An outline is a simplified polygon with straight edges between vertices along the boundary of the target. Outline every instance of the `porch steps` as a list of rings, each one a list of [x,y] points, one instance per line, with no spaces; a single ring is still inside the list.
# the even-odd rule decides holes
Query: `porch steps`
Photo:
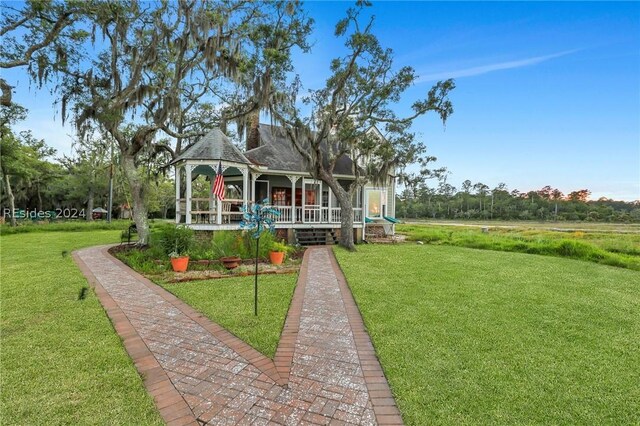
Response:
[[[337,244],[338,241],[334,230],[330,229],[295,229],[294,231],[296,243],[303,246],[324,245]]]

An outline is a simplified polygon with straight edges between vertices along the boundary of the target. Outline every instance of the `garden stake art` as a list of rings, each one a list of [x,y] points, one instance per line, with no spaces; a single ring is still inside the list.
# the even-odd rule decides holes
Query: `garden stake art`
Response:
[[[268,199],[264,199],[262,203],[255,203],[252,207],[243,206],[243,218],[239,225],[241,229],[251,232],[253,237],[256,241],[255,271],[254,292],[254,315],[258,316],[258,268],[259,246],[259,240],[261,235],[264,230],[268,230],[273,233],[274,227],[274,218],[279,216],[280,212],[270,207],[266,206]]]

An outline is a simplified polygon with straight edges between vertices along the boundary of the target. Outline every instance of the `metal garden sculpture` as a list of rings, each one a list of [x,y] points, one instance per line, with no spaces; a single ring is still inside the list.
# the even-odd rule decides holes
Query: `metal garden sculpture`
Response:
[[[243,218],[240,223],[240,228],[252,233],[252,238],[256,240],[255,274],[254,291],[254,315],[258,315],[258,269],[259,243],[260,237],[264,230],[274,231],[274,218],[279,216],[280,212],[266,205],[269,199],[263,199],[262,204],[256,203],[250,207],[242,206]]]

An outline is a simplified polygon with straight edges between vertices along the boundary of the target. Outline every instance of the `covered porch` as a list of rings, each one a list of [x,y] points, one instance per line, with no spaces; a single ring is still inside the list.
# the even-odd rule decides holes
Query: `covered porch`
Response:
[[[223,173],[225,192],[225,200],[220,200],[212,193],[218,164],[208,161],[198,162],[188,161],[176,166],[176,223],[182,223],[199,230],[237,229],[243,215],[243,206],[250,206],[256,202],[266,202],[280,214],[273,218],[278,228],[309,227],[321,227],[326,224],[330,228],[340,227],[341,211],[339,203],[330,188],[321,182],[303,176],[267,174],[251,166],[224,162],[220,162]],[[358,191],[354,198],[354,227],[361,227],[363,223],[362,191]],[[184,185],[183,191],[179,190]]]

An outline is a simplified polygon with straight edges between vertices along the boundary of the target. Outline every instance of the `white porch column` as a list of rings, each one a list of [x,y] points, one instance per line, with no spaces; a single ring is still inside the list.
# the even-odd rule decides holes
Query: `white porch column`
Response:
[[[216,222],[218,225],[222,224],[222,201],[216,197],[217,209],[217,213]],[[220,161],[222,172],[223,174],[226,169],[228,165],[222,164]],[[216,174],[218,170],[216,168]]]
[[[305,219],[306,199],[306,179],[302,178],[302,186],[301,190],[302,196],[302,208],[301,217],[302,223],[305,223]]]
[[[328,221],[329,223],[333,222],[332,219],[332,197],[333,195],[331,187],[328,186]]]
[[[175,221],[176,223],[180,223],[181,216],[180,209],[180,189],[181,185],[180,174],[180,168],[177,164],[175,167],[175,174],[176,196],[176,217]]]
[[[261,202],[263,200],[257,200],[256,197],[256,183],[257,179],[263,174],[257,173],[253,173],[251,176],[251,200],[252,200],[257,203],[257,202]]]
[[[249,196],[248,198],[249,186],[249,172],[248,168],[244,168],[240,170],[243,176],[243,206],[247,207]]]
[[[187,162],[185,167],[186,175],[186,190],[185,197],[186,201],[185,206],[185,224],[191,224],[191,218],[192,220],[191,211],[192,182],[191,178],[192,166]]]
[[[215,198],[213,194],[213,189],[215,180],[215,176],[211,175],[210,179],[209,200],[209,204],[208,208],[209,212],[213,212],[215,207]],[[207,216],[209,216],[209,222],[211,223],[213,219],[213,214],[211,213]],[[215,169],[214,165],[210,166]]]
[[[323,222],[322,214],[323,208],[322,204],[323,191],[322,184],[323,182],[321,180],[317,182],[319,182],[319,186],[317,190],[316,202],[319,207],[318,214],[319,212],[319,222]],[[316,182],[314,179],[314,183]]]
[[[290,178],[291,184],[291,223],[296,223],[296,219],[295,190],[296,183],[299,179],[299,176],[288,175],[289,180]]]
[[[362,218],[361,218],[363,226],[363,230],[366,223],[365,200],[366,202],[366,193],[364,185],[362,185],[360,190],[361,192],[361,209],[362,215],[361,213]]]

